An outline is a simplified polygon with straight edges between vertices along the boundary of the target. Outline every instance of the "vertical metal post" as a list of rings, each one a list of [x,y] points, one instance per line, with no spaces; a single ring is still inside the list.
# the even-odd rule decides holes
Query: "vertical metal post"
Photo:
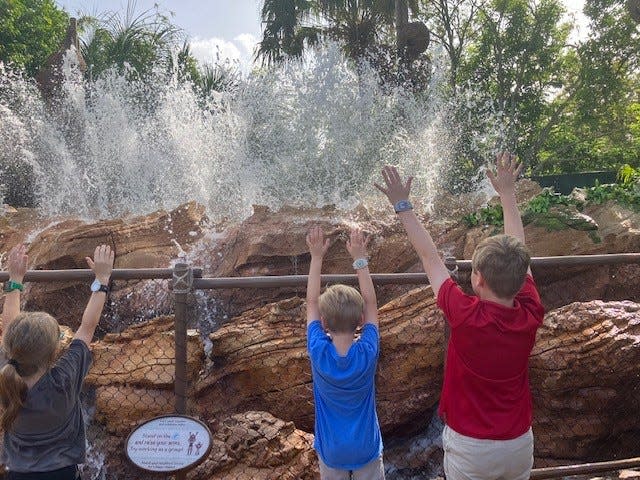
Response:
[[[178,263],[174,266],[173,275],[174,313],[175,359],[175,377],[174,381],[175,403],[175,413],[184,415],[187,411],[187,390],[188,386],[187,369],[187,324],[188,296],[191,290],[193,282],[193,271],[189,264],[183,263]],[[176,474],[176,480],[186,480],[186,472],[180,472]]]

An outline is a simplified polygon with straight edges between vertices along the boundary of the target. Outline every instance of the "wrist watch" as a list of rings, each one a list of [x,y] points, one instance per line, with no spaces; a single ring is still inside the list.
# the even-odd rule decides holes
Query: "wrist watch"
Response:
[[[413,206],[409,200],[400,200],[394,204],[394,209],[396,213],[399,213],[411,210],[413,209]]]
[[[24,286],[21,283],[10,280],[6,282],[5,282],[3,290],[8,293],[13,291],[16,290],[23,291]]]
[[[355,260],[354,261],[352,265],[355,271],[356,270],[362,269],[368,266],[368,260],[365,258],[359,258]]]
[[[92,283],[90,288],[92,292],[100,292],[109,293],[109,289],[107,285],[104,285],[96,278]]]

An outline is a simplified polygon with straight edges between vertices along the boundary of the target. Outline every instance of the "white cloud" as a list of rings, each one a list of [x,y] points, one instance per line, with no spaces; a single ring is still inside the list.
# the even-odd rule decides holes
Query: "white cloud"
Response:
[[[254,52],[256,46],[259,41],[253,34],[247,33],[243,33],[234,38],[234,42],[239,43],[246,53],[252,56]]]
[[[191,52],[198,61],[203,64],[213,64],[229,60],[238,61],[243,72],[247,72],[252,68],[254,50],[257,42],[258,41],[254,35],[247,33],[236,36],[233,40],[226,40],[218,37],[206,38],[205,39],[197,37],[190,41]]]

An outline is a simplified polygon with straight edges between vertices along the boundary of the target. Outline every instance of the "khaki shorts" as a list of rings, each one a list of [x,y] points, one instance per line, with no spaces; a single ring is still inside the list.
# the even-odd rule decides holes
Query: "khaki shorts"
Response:
[[[385,478],[382,455],[357,470],[346,470],[336,469],[329,467],[319,458],[320,476],[321,480],[384,480]]]
[[[495,440],[477,439],[462,435],[445,425],[442,436],[444,455],[444,469],[447,480],[528,480],[533,464],[533,436],[531,428],[522,436],[509,440]]]

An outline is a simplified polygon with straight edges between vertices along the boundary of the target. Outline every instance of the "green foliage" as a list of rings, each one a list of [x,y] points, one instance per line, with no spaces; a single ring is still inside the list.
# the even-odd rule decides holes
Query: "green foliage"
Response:
[[[563,229],[575,224],[574,228],[588,230],[592,227],[577,224],[585,223],[579,219],[571,218],[570,210],[575,209],[580,210],[584,207],[583,203],[571,196],[555,193],[552,188],[546,188],[525,205],[522,211],[523,220],[526,224],[532,221],[551,230],[558,229],[561,224]],[[586,197],[586,204],[601,204],[611,200],[640,212],[640,169],[636,169],[626,164],[618,172],[618,181],[614,184],[599,184],[585,189]],[[503,226],[503,214],[501,205],[495,204],[463,216],[462,220],[469,228],[482,225]],[[555,210],[557,210],[556,215],[546,215]]]
[[[87,64],[89,78],[97,78],[106,70],[115,68],[120,72],[139,78],[148,74],[158,67],[168,67],[172,65],[172,55],[179,47],[182,40],[182,31],[171,23],[169,16],[161,12],[158,7],[138,13],[135,1],[129,0],[125,15],[115,12],[110,12],[100,18],[86,16],[81,19],[80,26],[83,32],[81,46],[82,54]],[[192,68],[188,64],[193,59],[183,56],[181,60],[185,69]]]
[[[502,207],[499,203],[495,205],[490,205],[481,209],[477,212],[475,212],[465,215],[462,220],[467,226],[472,227],[482,225],[487,225],[502,226],[504,222],[503,211]]]
[[[634,184],[637,184],[640,179],[640,170],[634,168],[627,164],[624,164],[619,170],[617,176],[617,182],[623,186],[626,187],[634,186]]]
[[[640,166],[640,38],[640,31],[629,15],[622,0],[586,0],[584,12],[589,19],[589,36],[572,51],[564,73],[566,78],[563,87],[549,105],[554,114],[545,120],[548,134],[541,149],[537,173],[552,173],[616,169],[625,164]]]
[[[57,7],[53,0],[0,0],[0,61],[13,64],[19,67],[24,68],[28,75],[35,76],[48,57],[58,49],[60,43],[64,38],[69,21],[69,17],[65,11]]]
[[[554,192],[552,188],[545,188],[541,193],[528,202],[524,209],[525,214],[529,213],[534,214],[545,213],[549,212],[550,208],[554,206],[561,205],[567,206],[572,205],[576,205],[576,203],[571,197],[562,195]]]
[[[342,0],[264,0],[261,15],[264,26],[263,38],[258,49],[258,55],[265,64],[279,63],[288,58],[301,57],[305,49],[318,43],[321,39],[328,38],[341,42],[347,55],[353,59],[360,60],[379,50],[386,54],[395,54],[388,46],[395,45],[395,32],[394,28],[396,0],[354,0],[346,2]],[[415,13],[419,10],[419,0],[404,0],[408,8]]]
[[[565,62],[564,48],[570,29],[568,25],[562,22],[563,8],[560,0],[544,0],[533,2],[526,0],[492,0],[480,11],[475,20],[478,24],[477,37],[470,42],[466,59],[460,69],[461,77],[486,98],[496,111],[500,112],[505,146],[509,148],[516,146],[517,154],[530,166],[535,166],[539,131],[532,127],[539,124],[547,113],[547,97],[563,83]]]
[[[630,207],[636,211],[640,211],[640,169],[635,169],[629,165],[625,165],[618,170],[617,183],[613,184],[602,184],[596,183],[596,185],[586,190],[586,199],[588,203],[597,204],[601,204],[611,200],[626,206]]]
[[[598,184],[587,190],[587,202],[594,204],[601,204],[611,200],[631,208],[636,211],[640,211],[640,190],[637,184],[627,186],[619,184]]]

